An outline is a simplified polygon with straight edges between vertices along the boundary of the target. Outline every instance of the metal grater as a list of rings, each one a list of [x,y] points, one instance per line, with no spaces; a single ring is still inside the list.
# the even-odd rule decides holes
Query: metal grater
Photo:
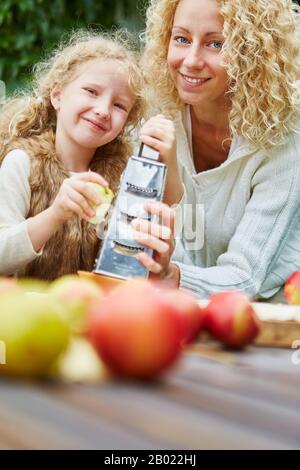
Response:
[[[159,162],[159,153],[146,145],[142,144],[139,151],[138,156],[133,156],[129,159],[126,167],[121,179],[120,187],[117,198],[108,227],[107,234],[95,263],[94,274],[111,277],[124,280],[138,277],[147,278],[149,273],[147,269],[138,261],[137,256],[140,252],[145,252],[152,256],[154,251],[138,243],[131,237],[131,230],[130,223],[135,218],[143,218],[157,223],[157,217],[149,215],[144,209],[144,205],[152,200],[157,201],[162,201],[164,192],[167,168],[165,164]]]

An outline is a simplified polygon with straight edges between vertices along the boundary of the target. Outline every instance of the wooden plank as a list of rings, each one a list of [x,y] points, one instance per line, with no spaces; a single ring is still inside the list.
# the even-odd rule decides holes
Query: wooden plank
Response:
[[[212,361],[236,370],[238,374],[259,377],[261,381],[278,383],[285,384],[299,389],[300,385],[300,363],[298,366],[293,363],[292,358],[293,350],[287,350],[275,348],[250,346],[243,350],[238,352],[224,348],[220,343],[214,342],[204,342],[200,340],[188,349],[187,354],[194,355],[196,363],[197,358],[206,358]]]
[[[188,382],[197,383],[239,395],[257,399],[288,407],[292,409],[300,409],[300,397],[298,385],[291,386],[288,382],[278,380],[262,373],[258,373],[247,367],[234,367],[229,364],[220,364],[215,359],[207,357],[200,357],[192,354],[184,360],[180,372],[180,376]]]
[[[194,413],[198,410],[204,411],[221,419],[226,420],[232,424],[238,426],[242,426],[259,434],[265,437],[273,438],[287,444],[289,443],[300,449],[299,425],[300,421],[300,414],[299,410],[268,403],[267,399],[261,400],[246,397],[198,383],[191,383],[187,386],[186,380],[178,376],[171,379],[160,392],[173,401],[190,406]]]
[[[299,431],[300,414],[299,399],[299,376],[297,368],[290,361],[290,351],[250,348],[242,353],[224,351],[214,345],[204,345],[200,343],[192,347],[184,356],[181,362],[162,379],[152,384],[108,380],[92,385],[74,383],[68,384],[58,381],[41,384],[15,382],[2,379],[0,383],[0,448],[17,448],[124,449],[266,449],[287,449],[300,448]]]
[[[170,394],[162,395],[160,387],[137,389],[131,385],[122,383],[117,386],[84,387],[84,391],[73,387],[68,390],[61,388],[59,394],[62,399],[84,412],[102,419],[104,417],[116,426],[126,429],[130,432],[135,432],[147,439],[158,439],[161,444],[158,448],[187,449],[278,449],[297,448],[294,442],[283,441],[273,436],[268,436],[246,426],[242,426],[224,419],[220,416],[176,402]]]
[[[105,449],[124,448],[132,449],[155,448],[159,446],[159,442],[149,440],[145,441],[137,435],[132,435],[126,431],[113,426],[108,422],[97,419],[93,416],[88,417],[73,406],[68,403],[61,402],[45,392],[45,387],[34,385],[8,382],[1,380],[0,385],[0,422],[1,434],[5,436],[7,423],[11,420],[15,434],[12,435],[10,441],[14,448],[33,448],[84,449]]]

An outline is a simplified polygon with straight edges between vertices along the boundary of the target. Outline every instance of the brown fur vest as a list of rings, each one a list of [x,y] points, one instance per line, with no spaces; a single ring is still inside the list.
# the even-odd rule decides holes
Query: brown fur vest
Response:
[[[52,280],[62,275],[75,273],[79,270],[92,270],[97,253],[101,243],[96,234],[95,226],[74,215],[72,219],[63,224],[49,240],[44,247],[42,255],[27,265],[24,269],[17,273],[17,277],[35,277],[43,279]],[[31,196],[30,209],[27,218],[32,217],[49,207],[55,198],[64,179],[70,176],[63,167],[55,152],[54,142],[43,138],[44,143],[40,145],[38,154],[33,155],[30,149],[30,139],[24,139],[24,145],[20,146],[28,153],[31,162],[30,179]],[[91,161],[90,169],[102,175],[108,182],[114,193],[118,189],[120,178],[126,164],[125,158],[105,155],[102,159],[99,155]]]

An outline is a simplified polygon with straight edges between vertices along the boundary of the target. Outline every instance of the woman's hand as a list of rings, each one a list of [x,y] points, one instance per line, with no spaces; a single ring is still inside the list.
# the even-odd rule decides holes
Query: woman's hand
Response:
[[[169,120],[162,115],[158,115],[151,118],[145,123],[140,132],[140,137],[142,142],[147,145],[153,148],[159,152],[163,162],[169,167],[177,165],[176,156],[176,146],[175,127],[173,121]]]
[[[90,172],[82,172],[64,180],[56,197],[50,208],[54,217],[57,222],[62,223],[70,219],[75,215],[81,216],[84,220],[88,220],[95,215],[95,211],[91,208],[91,204],[97,205],[101,204],[102,200],[87,184],[89,182],[93,182],[103,186],[108,186],[108,183],[101,176],[94,172],[88,171]]]
[[[146,253],[140,253],[138,257],[139,261],[150,271],[150,278],[167,280],[173,286],[178,287],[179,283],[179,268],[170,262],[171,257],[174,250],[174,212],[170,207],[165,204],[157,202],[153,202],[145,206],[145,210],[150,214],[158,216],[161,220],[161,224],[152,223],[143,219],[135,219],[131,223],[135,240],[146,247],[150,248],[154,251],[153,258]]]
[[[171,206],[180,202],[184,192],[178,165],[176,151],[176,144],[175,127],[173,121],[167,119],[162,115],[158,115],[148,120],[141,129],[140,137],[143,143],[153,148],[159,152],[162,160],[168,167],[164,197],[164,202]]]

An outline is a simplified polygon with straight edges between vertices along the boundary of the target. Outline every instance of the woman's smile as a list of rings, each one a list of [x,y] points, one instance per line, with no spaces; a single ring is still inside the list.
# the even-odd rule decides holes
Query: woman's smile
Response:
[[[198,77],[200,78],[193,77],[180,73],[180,75],[185,83],[190,87],[195,88],[203,86],[204,84],[210,80],[210,78]]]

